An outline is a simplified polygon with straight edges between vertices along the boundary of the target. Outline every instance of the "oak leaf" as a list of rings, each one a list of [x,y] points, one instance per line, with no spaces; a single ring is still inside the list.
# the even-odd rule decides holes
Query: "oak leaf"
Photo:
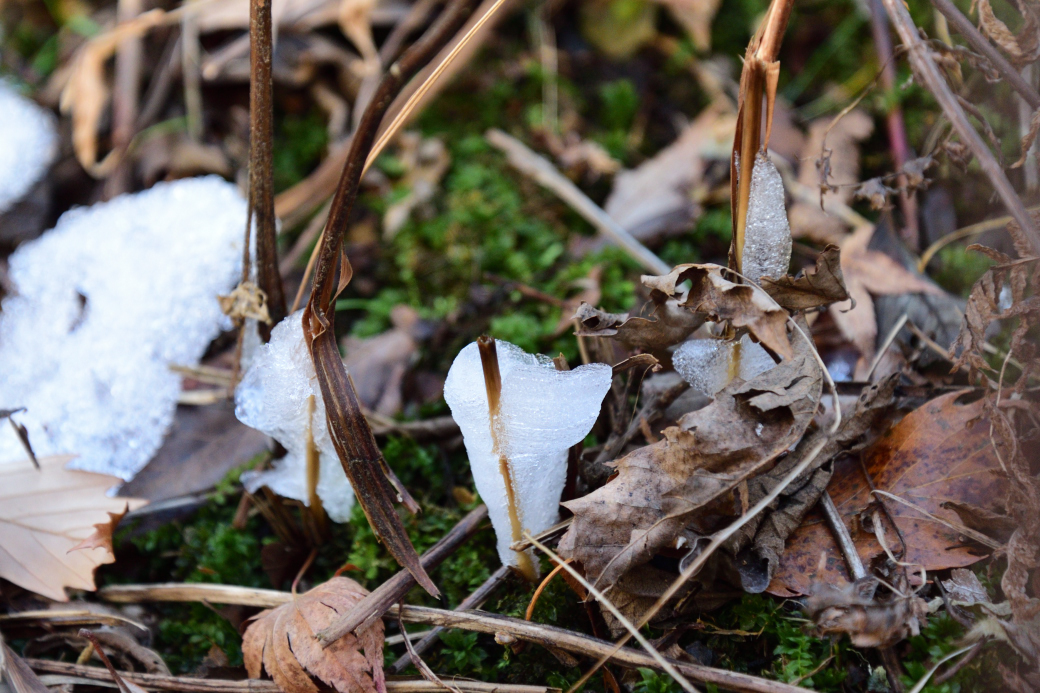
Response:
[[[68,601],[64,587],[88,590],[95,590],[93,572],[98,565],[115,562],[111,548],[111,527],[122,512],[143,506],[146,501],[137,499],[111,498],[106,495],[108,489],[120,483],[120,479],[106,475],[64,469],[73,456],[39,457],[39,470],[28,462],[0,465],[0,576],[29,590],[58,601]],[[108,533],[108,541],[99,535],[99,531]]]
[[[1008,486],[990,441],[989,424],[983,416],[983,399],[969,404],[958,403],[964,392],[954,392],[932,400],[905,417],[864,453],[865,468],[876,488],[908,501],[955,526],[961,526],[956,513],[943,507],[943,502],[954,501],[990,508],[1003,502]],[[815,577],[816,582],[838,584],[849,581],[844,563],[832,534],[818,511],[813,511],[788,540],[776,574],[767,591],[784,597],[808,593],[822,552],[827,562]],[[902,561],[932,571],[970,565],[984,555],[984,548],[969,541],[966,535],[886,496],[882,502],[894,519],[906,544]],[[901,551],[901,541],[882,512],[872,513],[874,496],[858,461],[847,458],[836,463],[829,490],[837,508],[845,520],[864,565],[885,553],[870,524],[883,521],[886,543],[895,552]]]
[[[386,693],[383,665],[384,625],[379,619],[357,633],[349,633],[323,649],[315,634],[329,626],[366,596],[369,592],[349,578],[335,577],[277,608],[263,611],[254,618],[245,632],[242,643],[244,663],[251,678],[259,678],[264,669],[285,693],[318,693],[320,689],[310,676],[316,677],[340,693]]]

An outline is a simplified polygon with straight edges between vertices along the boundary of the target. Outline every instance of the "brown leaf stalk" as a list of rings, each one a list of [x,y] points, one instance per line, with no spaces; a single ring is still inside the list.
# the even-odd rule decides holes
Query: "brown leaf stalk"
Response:
[[[440,593],[423,568],[394,507],[394,499],[403,495],[387,474],[388,469],[363,413],[354,387],[345,369],[336,343],[333,306],[337,269],[342,273],[349,269],[340,266],[341,249],[365,163],[383,118],[393,99],[406,83],[459,29],[471,12],[472,0],[453,0],[423,37],[390,67],[373,96],[351,141],[351,148],[333,201],[315,269],[311,295],[303,316],[303,326],[325,405],[330,436],[363,510],[377,535],[397,561],[431,594],[436,596]]]
[[[266,295],[271,323],[257,322],[263,342],[269,341],[271,328],[286,316],[286,299],[278,266],[274,203],[273,176],[273,89],[272,62],[272,0],[250,0],[250,130],[249,201],[251,214],[256,221],[257,235],[256,243],[257,285]],[[249,256],[248,242],[244,251]]]

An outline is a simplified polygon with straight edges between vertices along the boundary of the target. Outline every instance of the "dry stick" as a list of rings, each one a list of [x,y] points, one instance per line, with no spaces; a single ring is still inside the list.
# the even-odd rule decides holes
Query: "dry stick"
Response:
[[[143,44],[141,37],[129,33],[119,44],[116,54],[114,83],[112,98],[112,140],[113,150],[117,151],[119,160],[104,185],[104,197],[108,199],[129,191],[131,187],[132,166],[127,156],[127,151],[135,133],[140,92],[141,67]],[[117,18],[119,22],[129,21],[142,12],[142,0],[118,0]]]
[[[183,13],[181,20],[181,66],[188,135],[194,141],[199,141],[202,135],[203,123],[200,66],[200,50],[198,20],[195,12],[188,11]],[[195,3],[183,5],[190,9]]]
[[[587,196],[572,182],[560,173],[549,161],[531,150],[518,140],[497,129],[490,129],[485,136],[488,142],[506,154],[510,164],[558,196],[614,243],[628,254],[647,270],[656,274],[666,274],[672,268],[648,249]]]
[[[928,47],[919,37],[911,16],[901,0],[884,0],[886,8],[907,50],[911,65],[917,77],[936,99],[961,139],[973,153],[1011,215],[1029,239],[1035,252],[1040,255],[1040,236],[1028,212],[997,161],[970,122],[931,56]]]
[[[304,335],[325,405],[328,428],[338,456],[372,528],[394,558],[433,596],[439,596],[439,591],[423,568],[394,505],[394,499],[402,499],[414,509],[418,508],[386,464],[364,415],[354,386],[347,373],[336,342],[334,299],[349,268],[342,247],[366,162],[381,123],[392,101],[407,81],[451,38],[470,15],[472,0],[453,0],[428,31],[397,61],[387,70],[351,140],[350,150],[330,212],[325,234],[319,246],[310,299],[302,317]],[[341,281],[337,288],[337,270]]]
[[[250,117],[249,202],[257,226],[256,241],[257,284],[266,296],[271,323],[258,321],[259,334],[265,343],[270,339],[271,326],[280,322],[286,316],[286,300],[278,266],[273,183],[273,143],[272,0],[250,0]]]
[[[850,534],[828,490],[825,489],[820,499],[820,506],[835,537],[852,575],[854,580],[862,579],[867,574]]]
[[[873,359],[865,379],[869,383],[873,375],[880,363],[902,328],[906,325],[908,318],[908,314],[904,312],[890,331]]]
[[[983,37],[969,19],[963,15],[951,0],[931,0],[932,4],[964,38],[974,50],[986,57],[992,65],[1010,85],[1034,110],[1040,108],[1040,95],[987,39]]]
[[[512,571],[508,566],[500,566],[484,583],[462,601],[454,610],[459,612],[480,608],[496,589],[505,581]],[[416,653],[421,655],[438,640],[440,635],[445,629],[441,626],[436,626],[424,634],[421,640],[415,643],[413,648]],[[409,654],[404,654],[389,667],[391,673],[400,674],[411,662]]]
[[[314,636],[325,649],[341,637],[356,630],[364,630],[382,615],[390,606],[400,601],[416,583],[414,576],[407,570],[401,570],[367,595],[349,611]],[[487,507],[482,504],[470,512],[434,545],[423,554],[421,561],[424,570],[429,571],[438,566],[456,550],[464,542],[478,531],[488,517]]]
[[[609,656],[614,662],[627,667],[645,667],[661,670],[656,661],[646,653],[629,648],[616,649],[612,643],[561,628],[479,611],[451,611],[433,608],[394,605],[387,612],[386,617],[395,618],[399,614],[405,623],[453,628],[488,634],[504,633],[529,642],[590,657]],[[114,585],[98,591],[101,598],[115,603],[136,603],[153,601],[176,602],[207,602],[273,608],[292,601],[290,592],[215,584],[191,583],[169,583],[145,585]],[[714,684],[724,689],[752,693],[805,693],[805,689],[745,674],[668,659],[669,663],[685,676],[695,681]]]
[[[257,679],[239,680],[226,680],[128,672],[120,672],[121,677],[144,688],[159,691],[182,691],[188,693],[284,693],[274,681]],[[112,682],[112,676],[106,668],[48,660],[26,658],[26,662],[33,670],[75,678],[68,681],[54,681],[54,683],[78,683],[97,682],[101,684]],[[454,679],[451,683],[465,693],[547,693],[556,689],[541,686],[491,683]],[[423,680],[387,680],[386,687],[387,693],[431,693],[444,690],[440,686]]]

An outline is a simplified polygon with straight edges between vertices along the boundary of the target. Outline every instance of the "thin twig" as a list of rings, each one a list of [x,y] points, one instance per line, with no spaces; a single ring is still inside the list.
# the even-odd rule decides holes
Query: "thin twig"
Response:
[[[820,500],[820,506],[829,525],[836,539],[854,580],[862,579],[867,574],[851,536],[828,490],[824,490]]]
[[[1040,236],[1029,214],[996,159],[971,124],[933,59],[927,46],[920,38],[911,16],[901,0],[884,0],[887,11],[907,50],[911,64],[918,79],[929,90],[939,103],[955,130],[977,159],[982,170],[988,177],[1011,215],[1028,238],[1036,254],[1040,254]]]
[[[506,154],[510,164],[558,196],[615,244],[627,253],[643,267],[654,274],[666,274],[672,268],[636,239],[575,185],[558,171],[553,164],[527,147],[520,141],[497,129],[491,129],[484,135],[488,142]]]

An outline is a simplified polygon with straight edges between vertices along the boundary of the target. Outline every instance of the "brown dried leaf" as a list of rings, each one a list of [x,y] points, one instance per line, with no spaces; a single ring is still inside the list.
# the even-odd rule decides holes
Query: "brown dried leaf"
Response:
[[[631,568],[647,563],[658,550],[676,547],[676,540],[703,507],[724,496],[749,476],[763,472],[779,455],[800,438],[816,410],[822,388],[820,372],[804,341],[799,340],[792,357],[749,381],[733,380],[707,407],[684,415],[677,426],[665,429],[663,441],[638,449],[613,463],[618,477],[589,495],[563,504],[575,514],[572,524],[560,542],[561,555],[581,561],[588,575],[611,584]]]
[[[109,517],[107,521],[97,523],[93,525],[95,529],[94,533],[69,550],[69,552],[101,548],[110,554],[114,555],[113,538],[113,532],[129,510],[129,502],[121,512],[108,512]]]
[[[676,300],[663,300],[652,303],[651,317],[630,317],[628,313],[608,313],[585,303],[580,304],[574,316],[580,325],[576,335],[590,337],[613,337],[630,348],[653,350],[666,348],[684,340],[704,323],[704,318],[682,308]]]
[[[885,185],[881,177],[877,178],[872,178],[860,184],[855,190],[855,199],[869,201],[872,209],[879,210],[886,208],[888,197],[896,191]]]
[[[814,269],[797,278],[786,276],[776,279],[764,276],[761,281],[762,288],[784,308],[790,311],[807,310],[845,301],[850,298],[844,282],[840,262],[840,251],[837,245],[828,245],[818,257]]]
[[[20,656],[8,647],[0,634],[0,687],[8,689],[13,693],[50,693],[50,691]]]
[[[1022,30],[1016,36],[994,13],[989,0],[979,0],[978,5],[979,18],[982,31],[1005,51],[1016,66],[1021,67],[1040,59],[1040,13],[1034,3],[1028,1],[1016,0],[1016,4],[1025,21]]]
[[[950,579],[941,581],[943,586],[947,593],[950,600],[968,605],[984,602],[989,602],[989,596],[985,588],[973,572],[965,568],[958,568],[951,571]]]
[[[78,547],[93,534],[97,523],[106,524],[106,517],[129,506],[132,510],[146,504],[143,500],[107,497],[106,490],[120,483],[119,478],[87,472],[67,470],[63,467],[73,456],[39,457],[40,469],[36,469],[29,462],[0,465],[0,576],[25,588],[58,601],[67,601],[65,586],[87,590],[95,590],[93,572],[98,565],[114,562],[115,557],[103,541],[93,548]]]
[[[245,666],[251,678],[259,678],[264,669],[286,693],[318,693],[319,689],[310,676],[314,676],[341,693],[385,692],[385,681],[382,667],[384,630],[383,622],[378,619],[357,634],[349,633],[324,649],[314,635],[330,625],[364,598],[368,592],[354,581],[344,577],[335,577],[278,608],[263,611],[254,618],[243,635],[242,647]]]
[[[805,611],[815,624],[815,633],[818,637],[848,635],[853,645],[857,647],[888,647],[912,635],[918,635],[927,611],[926,602],[912,594],[904,597],[896,595],[884,600],[877,599],[874,594],[879,583],[874,577],[866,577],[839,587],[828,585],[814,585],[813,593],[806,601]]]
[[[1008,486],[990,442],[988,420],[982,418],[984,399],[967,405],[957,403],[963,392],[955,392],[934,399],[908,415],[864,453],[864,463],[877,489],[894,494],[951,523],[958,524],[957,515],[941,506],[950,499],[988,508],[1003,501]],[[783,596],[808,593],[821,553],[827,554],[826,564],[816,577],[817,582],[839,584],[847,580],[844,563],[834,538],[818,512],[813,512],[788,540],[777,574],[767,591]],[[889,498],[883,502],[894,518],[906,544],[906,554],[900,559],[931,571],[973,564],[984,552],[968,541],[963,534]],[[847,458],[836,463],[833,478],[828,488],[849,529],[864,564],[884,553],[872,529],[858,519],[866,511],[868,522],[873,522],[871,490],[857,460]],[[893,551],[900,552],[901,542],[885,519],[886,541]]]
[[[925,174],[928,169],[936,163],[934,159],[928,156],[913,159],[905,163],[901,170],[906,178],[906,187],[908,191],[913,191],[919,188],[927,188],[930,181]]]

